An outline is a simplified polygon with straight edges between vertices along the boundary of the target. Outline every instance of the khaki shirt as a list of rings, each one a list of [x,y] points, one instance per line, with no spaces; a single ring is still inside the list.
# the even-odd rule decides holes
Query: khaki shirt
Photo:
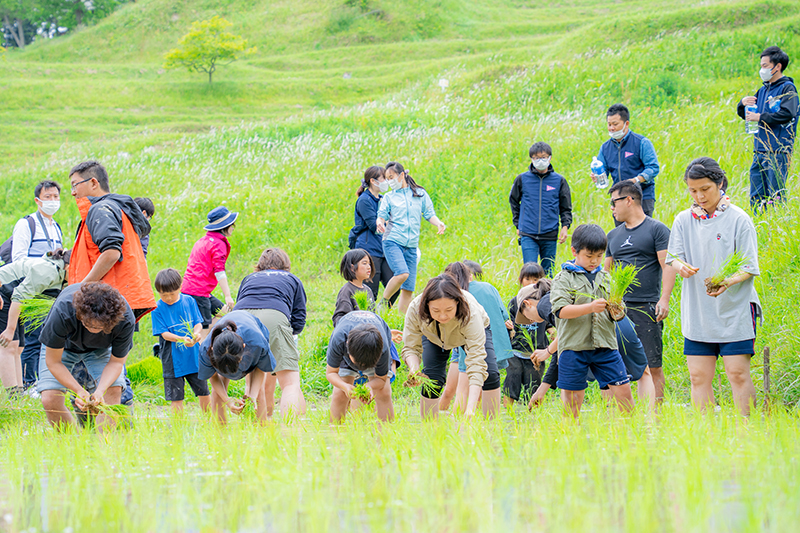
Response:
[[[486,341],[485,331],[490,325],[489,317],[483,308],[469,292],[462,291],[470,307],[470,317],[467,323],[463,324],[456,318],[442,325],[434,320],[429,323],[422,321],[419,316],[419,308],[421,300],[421,295],[415,298],[411,303],[407,311],[403,336],[404,346],[402,350],[403,361],[410,355],[415,355],[422,359],[422,337],[425,336],[429,341],[445,350],[451,350],[457,347],[464,347],[466,355],[465,361],[470,385],[477,385],[482,387],[488,376],[485,345]]]
[[[580,273],[562,270],[554,278],[550,296],[553,314],[556,315],[556,326],[558,333],[558,349],[559,355],[565,350],[579,351],[601,349],[618,349],[615,330],[615,323],[608,312],[594,313],[571,319],[558,318],[558,311],[569,305],[580,305],[589,303],[598,298],[609,298],[609,281],[607,271],[602,271],[597,274],[593,286],[585,275]]]
[[[62,289],[66,274],[66,268],[63,260],[55,260],[45,257],[38,257],[34,258],[23,258],[0,267],[0,284],[6,284],[20,279],[24,280],[12,291],[11,302],[19,302],[26,299],[30,299],[40,295],[47,289]]]

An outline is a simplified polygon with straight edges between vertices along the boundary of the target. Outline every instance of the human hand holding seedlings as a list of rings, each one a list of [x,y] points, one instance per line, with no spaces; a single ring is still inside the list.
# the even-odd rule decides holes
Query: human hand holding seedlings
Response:
[[[509,319],[505,321],[505,326],[508,330],[513,331],[514,329],[514,325],[513,321]]]
[[[546,349],[540,349],[536,350],[531,354],[530,358],[532,362],[536,365],[545,361],[553,354]]]
[[[594,300],[589,304],[591,309],[591,313],[601,313],[606,310],[607,306],[607,301],[603,298],[599,298]]]
[[[231,412],[238,415],[241,414],[248,400],[249,401],[253,401],[246,395],[242,398],[229,398],[227,404]]]
[[[546,383],[542,383],[537,389],[531,398],[528,404],[528,410],[531,411],[536,407],[540,406],[546,396],[547,391],[550,389],[550,385]]]
[[[727,278],[723,280],[716,290],[707,291],[708,296],[716,297],[724,293],[727,289],[736,284],[743,282],[751,276],[749,273],[742,272],[738,274]]]
[[[385,223],[386,225],[386,221],[382,218],[378,217],[376,220],[376,233],[380,234],[385,233],[386,228]]]

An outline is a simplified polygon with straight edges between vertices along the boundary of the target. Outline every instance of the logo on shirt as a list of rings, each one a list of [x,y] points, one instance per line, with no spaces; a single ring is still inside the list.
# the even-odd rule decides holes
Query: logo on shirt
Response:
[[[626,150],[625,154],[625,158],[627,158],[634,155],[632,152],[627,152]]]
[[[721,233],[718,233],[716,237],[717,240],[719,241],[721,238]]]
[[[555,190],[555,187],[548,185],[546,187],[546,191],[550,191]]]
[[[631,241],[632,236],[628,236],[628,237],[625,242],[620,245],[620,248],[623,248],[627,246],[633,246],[632,242]]]

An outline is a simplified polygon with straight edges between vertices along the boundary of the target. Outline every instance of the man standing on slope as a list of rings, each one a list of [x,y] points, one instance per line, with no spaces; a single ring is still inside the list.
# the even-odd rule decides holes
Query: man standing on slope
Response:
[[[630,131],[630,114],[628,108],[621,104],[614,104],[607,110],[607,121],[608,133],[611,138],[602,145],[597,157],[603,164],[607,173],[611,176],[614,184],[627,180],[639,184],[642,190],[642,207],[645,214],[652,217],[656,200],[655,191],[655,178],[658,174],[660,169],[656,154],[652,142],[645,137]],[[596,180],[596,176],[592,173],[592,179]],[[616,226],[622,223],[615,220]]]
[[[754,96],[746,96],[738,103],[737,110],[739,117],[758,124],[758,130],[754,139],[754,156],[750,171],[750,203],[756,210],[774,202],[783,202],[788,171],[797,129],[798,94],[792,78],[782,75],[789,63],[789,56],[777,46],[770,46],[763,51],[760,58],[760,76],[764,84]],[[745,110],[747,106],[754,106],[758,109],[754,112]]]

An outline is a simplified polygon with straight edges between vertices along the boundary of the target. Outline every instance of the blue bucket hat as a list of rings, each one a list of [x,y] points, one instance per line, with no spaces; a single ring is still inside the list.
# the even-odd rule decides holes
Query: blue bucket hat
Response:
[[[223,206],[219,206],[208,213],[207,217],[208,223],[204,228],[207,231],[218,231],[230,226],[235,223],[239,213],[229,211],[227,207]]]

